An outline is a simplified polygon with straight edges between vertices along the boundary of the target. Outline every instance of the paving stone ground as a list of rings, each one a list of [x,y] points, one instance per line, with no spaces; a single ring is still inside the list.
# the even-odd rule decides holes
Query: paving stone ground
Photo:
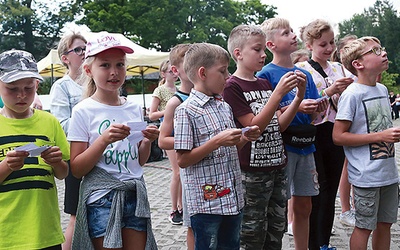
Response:
[[[182,250],[186,249],[186,230],[185,226],[173,225],[167,220],[170,209],[170,202],[169,185],[172,172],[167,158],[161,161],[149,163],[144,166],[144,177],[147,184],[149,200],[151,208],[153,230],[158,246],[160,250]],[[337,198],[335,211],[336,215],[334,226],[336,234],[331,237],[331,244],[337,247],[338,250],[349,249],[349,238],[352,232],[352,228],[343,225],[336,219],[340,212],[341,212],[339,198]],[[64,189],[64,182],[57,180],[62,226],[64,231],[68,223],[68,216],[63,211]],[[400,213],[399,211],[398,222],[392,226],[392,237],[391,250],[400,250]],[[293,237],[285,235],[283,242],[283,250],[289,250],[294,249]],[[396,143],[396,160],[400,168],[400,143]],[[400,126],[400,121],[394,121],[395,126]],[[368,249],[372,249],[370,241]]]

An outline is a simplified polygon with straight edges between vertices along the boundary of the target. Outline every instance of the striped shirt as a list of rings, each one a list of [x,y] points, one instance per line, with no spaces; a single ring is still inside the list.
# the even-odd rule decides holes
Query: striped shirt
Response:
[[[198,213],[226,215],[233,215],[238,214],[244,205],[243,192],[241,181],[240,165],[236,146],[226,147],[222,146],[208,155],[199,162],[182,170],[182,179],[188,206],[188,211],[191,216]],[[202,145],[208,141],[214,136],[226,129],[235,128],[235,125],[231,108],[220,96],[212,97],[192,89],[191,93],[187,100],[178,107],[175,112],[174,129],[175,150],[191,150]]]

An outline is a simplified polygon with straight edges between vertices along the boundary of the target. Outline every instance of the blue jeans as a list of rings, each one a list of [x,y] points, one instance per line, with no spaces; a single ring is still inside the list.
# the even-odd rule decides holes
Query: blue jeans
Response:
[[[195,243],[195,250],[215,249],[219,249],[234,250],[240,248],[240,237],[241,223],[243,215],[241,211],[238,215],[224,215],[202,214],[196,214],[190,217],[191,225],[194,233]]]

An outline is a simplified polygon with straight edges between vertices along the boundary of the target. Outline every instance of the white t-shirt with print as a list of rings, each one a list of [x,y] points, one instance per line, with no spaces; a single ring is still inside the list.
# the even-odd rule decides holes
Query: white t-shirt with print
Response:
[[[140,106],[128,101],[120,106],[112,106],[100,103],[90,98],[86,98],[77,104],[73,109],[68,134],[67,141],[88,142],[90,147],[96,139],[112,124],[122,124],[128,121],[143,121],[142,114]],[[122,181],[141,178],[143,175],[143,170],[138,161],[139,154],[138,149],[138,143],[131,144],[127,138],[126,139],[109,144],[106,148],[103,153],[96,166],[105,170],[115,177]],[[108,191],[91,194],[88,203],[91,203],[105,195]]]

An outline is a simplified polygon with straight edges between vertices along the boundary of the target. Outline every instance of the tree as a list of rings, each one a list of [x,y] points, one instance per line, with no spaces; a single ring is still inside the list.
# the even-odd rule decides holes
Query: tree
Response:
[[[343,23],[339,24],[339,37],[343,37],[347,34],[354,34],[359,37],[364,36],[376,36],[386,48],[390,62],[388,74],[383,75],[383,81],[392,82],[396,82],[392,80],[397,78],[397,85],[399,82],[398,75],[394,75],[400,71],[400,43],[397,41],[400,36],[400,18],[390,1],[386,0],[377,0],[374,5],[366,10],[361,14],[356,14],[349,20],[344,21]]]
[[[0,51],[8,50],[13,48],[18,49],[22,49],[30,52],[38,59],[42,58],[47,54],[49,49],[54,47],[60,36],[61,30],[65,23],[73,21],[74,17],[75,9],[73,9],[72,0],[68,0],[58,1],[57,4],[53,3],[53,7],[48,1],[44,2],[29,0],[0,0]]]
[[[118,1],[106,0],[93,1],[89,0],[80,0],[75,3],[84,9],[84,17],[77,23],[87,25],[91,30],[96,32],[103,30],[122,33],[142,46],[149,48],[155,48],[159,50],[166,51],[178,43],[209,42],[226,47],[226,41],[232,28],[237,25],[244,23],[259,24],[266,19],[275,15],[275,7],[262,4],[259,0],[252,0],[239,2],[234,0],[228,0],[224,1],[218,0],[161,0],[157,1],[141,0],[132,1],[128,0],[122,0]]]

